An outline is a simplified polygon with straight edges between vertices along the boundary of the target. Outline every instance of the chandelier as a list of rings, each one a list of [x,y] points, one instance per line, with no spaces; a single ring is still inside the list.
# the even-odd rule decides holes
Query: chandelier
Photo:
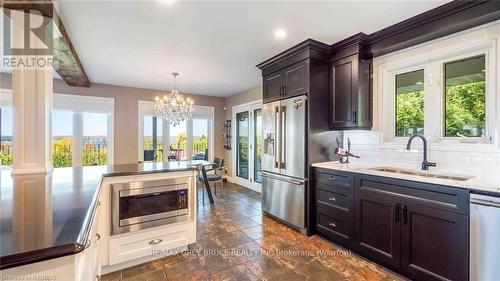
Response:
[[[172,75],[174,78],[174,89],[168,94],[166,94],[162,97],[156,97],[155,99],[156,103],[154,107],[155,107],[155,113],[156,117],[164,119],[168,122],[175,127],[186,120],[192,117],[193,110],[193,101],[189,98],[185,99],[179,92],[176,87],[176,77],[180,74],[176,72],[173,72]]]

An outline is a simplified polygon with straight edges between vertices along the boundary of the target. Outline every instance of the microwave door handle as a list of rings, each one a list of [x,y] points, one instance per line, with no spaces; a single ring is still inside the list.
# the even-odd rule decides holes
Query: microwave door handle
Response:
[[[280,115],[281,121],[281,142],[282,142],[280,155],[281,159],[280,164],[280,168],[285,169],[286,169],[286,147],[287,143],[286,132],[286,113],[287,107],[282,105],[281,110],[281,117]]]
[[[275,114],[275,137],[276,135],[275,150],[274,148],[275,153],[274,158],[275,156],[275,165],[274,163],[275,168],[279,168],[280,158],[280,154],[281,148],[280,143],[281,139],[279,133],[280,135],[280,110],[279,106],[277,106],[274,108]]]

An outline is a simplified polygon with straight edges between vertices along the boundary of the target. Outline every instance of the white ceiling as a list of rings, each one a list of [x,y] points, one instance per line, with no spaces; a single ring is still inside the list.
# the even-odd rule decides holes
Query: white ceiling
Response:
[[[91,82],[163,90],[173,88],[170,72],[179,71],[178,85],[179,91],[196,94],[219,96],[228,96],[248,89],[261,83],[261,74],[255,65],[307,38],[311,38],[330,44],[359,32],[368,34],[443,4],[448,1],[340,1],[320,2],[302,1],[286,2],[282,1],[236,2],[178,1],[171,4],[161,1],[61,1],[59,5],[59,11],[69,35],[88,75]],[[277,27],[287,29],[288,36],[280,42],[274,38],[274,31]]]

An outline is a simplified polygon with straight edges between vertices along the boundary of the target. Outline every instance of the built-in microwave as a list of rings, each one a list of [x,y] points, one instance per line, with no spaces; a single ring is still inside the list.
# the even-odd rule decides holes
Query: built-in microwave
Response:
[[[169,179],[112,184],[112,235],[135,231],[157,226],[188,220],[189,209],[188,204],[189,178],[177,178],[173,179]]]

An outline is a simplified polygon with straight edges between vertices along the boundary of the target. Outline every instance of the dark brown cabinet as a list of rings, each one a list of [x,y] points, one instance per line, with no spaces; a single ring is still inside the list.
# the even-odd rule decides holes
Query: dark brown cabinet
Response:
[[[317,232],[338,244],[348,248],[351,247],[354,240],[353,211],[354,190],[353,189],[353,174],[338,172],[333,172],[329,170],[321,169],[314,169],[315,198],[316,206],[315,227]]]
[[[263,78],[263,96],[264,102],[269,102],[285,98],[308,94],[309,84],[309,61],[305,60],[292,65],[276,72],[271,73]]]
[[[467,280],[468,276],[468,196],[468,192],[461,189],[380,177],[361,175],[355,175],[355,248],[363,255],[377,262],[416,280]]]
[[[370,129],[372,125],[372,110],[371,67],[372,63],[368,48],[363,43],[363,35],[357,35],[332,46],[331,83],[331,126],[334,130],[357,129]]]
[[[281,72],[277,73],[274,73],[263,78],[263,99],[266,103],[267,102],[273,101],[281,99],[283,91],[282,92],[283,86],[283,76]]]
[[[401,245],[402,249],[401,264],[401,269],[407,276],[411,276],[416,280],[467,280],[468,272],[468,218],[469,217],[451,212],[437,210],[433,208],[420,205],[416,202],[410,200],[405,203],[403,211],[405,212],[401,230]]]
[[[364,255],[386,266],[393,268],[399,267],[401,250],[400,247],[400,211],[401,205],[396,197],[386,196],[380,196],[379,194],[367,191],[356,192],[355,210],[356,214],[355,221],[355,241],[358,251]]]
[[[469,234],[469,192],[463,189],[445,186],[349,172],[319,168],[313,168],[312,180],[314,200],[311,210],[314,212],[315,228],[314,232],[369,259],[387,267],[414,280],[468,280]]]

